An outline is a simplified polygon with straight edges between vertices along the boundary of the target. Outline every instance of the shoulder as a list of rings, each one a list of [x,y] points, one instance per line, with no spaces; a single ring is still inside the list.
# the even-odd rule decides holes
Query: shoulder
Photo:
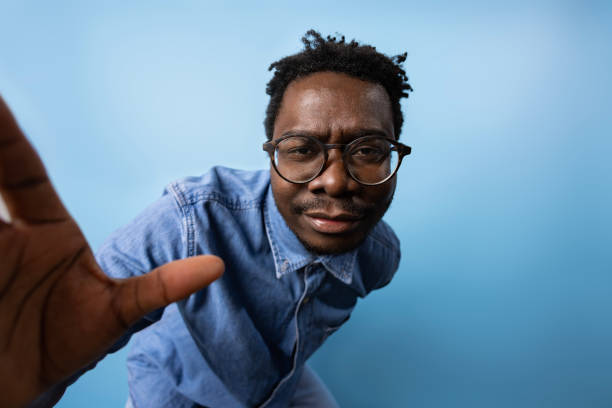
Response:
[[[369,238],[376,242],[378,244],[392,251],[397,252],[397,256],[399,257],[400,247],[400,242],[392,228],[382,219],[373,229],[370,234]]]
[[[358,251],[358,269],[364,292],[368,293],[372,290],[381,288],[387,285],[393,277],[399,266],[401,254],[399,240],[393,230],[386,222],[381,220],[372,230]]]
[[[233,169],[216,165],[210,171],[199,177],[188,177],[174,181],[166,187],[166,192],[172,194],[180,207],[197,204],[203,201],[214,201],[225,207],[234,209],[251,208],[260,206],[264,199],[270,179],[269,170],[261,170],[253,171]]]
[[[206,226],[209,219],[215,217],[222,221],[229,219],[226,213],[251,208],[259,208],[269,184],[269,170],[249,171],[237,170],[221,167],[214,167],[204,175],[197,177],[187,177],[170,183],[166,188],[163,195],[150,205],[128,224],[114,231],[97,252],[97,259],[109,276],[121,278],[145,273],[158,266],[171,261],[194,255],[196,238],[203,239],[205,234],[196,233]]]

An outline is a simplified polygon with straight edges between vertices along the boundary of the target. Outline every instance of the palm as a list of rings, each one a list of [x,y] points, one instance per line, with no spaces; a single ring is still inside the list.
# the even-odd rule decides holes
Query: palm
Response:
[[[27,392],[31,388],[40,392],[57,381],[68,376],[87,362],[93,359],[121,333],[120,316],[112,310],[113,282],[101,274],[85,241],[73,221],[69,219],[46,224],[24,225],[16,228],[4,227],[0,232],[0,269],[2,273],[0,305],[3,312],[0,321],[0,331],[8,335],[2,338],[2,363],[0,367],[0,376],[6,380],[17,375],[26,377],[12,386],[22,388]]]
[[[21,133],[5,105],[0,98],[0,191],[6,200],[13,223],[0,222],[0,337],[0,393],[10,406],[18,406],[28,402],[49,387],[59,382],[98,357],[113,344],[130,325],[147,313],[186,296],[210,283],[222,274],[223,264],[218,258],[210,256],[196,257],[170,263],[140,277],[124,280],[109,279],[99,268],[86,241],[77,225],[64,208],[48,180],[43,166],[36,154]]]

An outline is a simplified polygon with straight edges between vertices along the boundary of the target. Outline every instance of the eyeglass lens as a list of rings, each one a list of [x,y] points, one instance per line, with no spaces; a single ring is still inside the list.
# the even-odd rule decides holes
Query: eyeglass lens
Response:
[[[396,170],[399,160],[399,154],[392,144],[380,137],[370,137],[361,139],[358,143],[351,144],[344,157],[347,169],[356,180],[365,184],[374,184],[383,181]],[[325,163],[325,154],[322,145],[307,137],[294,136],[285,139],[277,144],[274,155],[275,165],[279,173],[288,180],[299,183],[308,181],[318,175]]]

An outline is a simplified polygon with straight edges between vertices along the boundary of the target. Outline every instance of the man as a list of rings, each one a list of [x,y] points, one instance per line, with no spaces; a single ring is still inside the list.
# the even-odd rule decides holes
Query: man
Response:
[[[303,39],[305,50],[271,64],[274,75],[267,88],[270,99],[264,123],[268,140],[263,147],[271,159],[271,171],[248,172],[216,167],[203,177],[180,180],[168,186],[164,195],[129,225],[114,233],[94,258],[78,228],[60,202],[48,180],[43,167],[3,103],[0,112],[0,187],[13,221],[0,224],[0,372],[3,406],[50,406],[60,398],[66,387],[107,353],[123,346],[134,333],[134,346],[128,358],[130,392],[127,407],[230,407],[337,406],[331,395],[305,362],[310,355],[349,318],[358,298],[389,283],[399,263],[399,243],[389,227],[381,219],[392,200],[396,184],[395,173],[410,148],[397,142],[403,121],[399,102],[411,89],[402,66],[406,54],[389,58],[369,46],[322,36],[311,29]]]

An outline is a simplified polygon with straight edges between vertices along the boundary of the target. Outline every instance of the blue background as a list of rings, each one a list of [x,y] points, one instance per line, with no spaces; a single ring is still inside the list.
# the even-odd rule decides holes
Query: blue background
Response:
[[[393,284],[360,302],[350,321],[317,352],[311,362],[344,407],[612,407],[612,216],[612,114],[612,5],[604,1],[506,2],[342,2],[310,1],[288,6],[286,2],[239,3],[167,2],[158,0],[145,2],[0,2],[0,91],[46,162],[55,185],[95,249],[113,229],[127,222],[160,194],[164,185],[177,177],[202,173],[215,164],[253,169],[268,165],[261,148],[269,63],[302,48],[299,39],[311,26],[326,34],[337,32],[372,44],[388,55],[409,51],[406,67],[415,91],[403,105],[406,121],[401,139],[415,149],[400,171],[396,198],[386,217],[401,238],[403,259]],[[59,407],[122,407],[127,394],[124,350],[108,358],[69,389]]]

